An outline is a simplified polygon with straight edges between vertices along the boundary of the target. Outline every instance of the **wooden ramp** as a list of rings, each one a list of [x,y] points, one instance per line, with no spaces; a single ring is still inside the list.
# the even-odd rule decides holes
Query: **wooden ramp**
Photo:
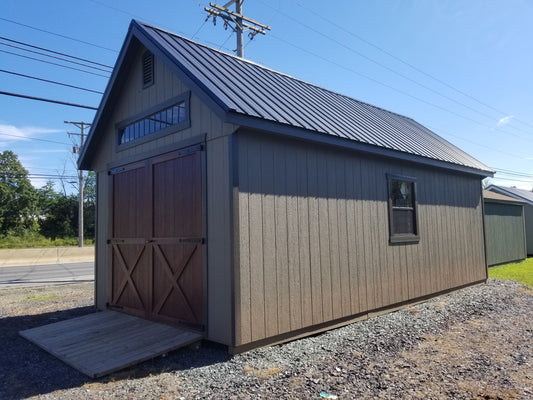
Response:
[[[20,335],[42,348],[81,372],[93,378],[100,377],[139,363],[176,349],[189,345],[202,339],[202,335],[118,312],[110,311],[104,311],[27,330],[19,331]]]

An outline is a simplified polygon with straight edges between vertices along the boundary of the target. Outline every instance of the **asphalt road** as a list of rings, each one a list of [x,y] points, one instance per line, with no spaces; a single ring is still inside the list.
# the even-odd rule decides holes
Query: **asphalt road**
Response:
[[[94,262],[82,262],[80,263],[52,264],[42,265],[0,267],[0,289],[27,286],[50,285],[87,282],[94,280]]]

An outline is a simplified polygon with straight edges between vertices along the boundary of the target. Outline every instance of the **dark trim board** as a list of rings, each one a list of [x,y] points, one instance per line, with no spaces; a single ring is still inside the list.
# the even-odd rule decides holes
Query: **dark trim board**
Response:
[[[111,311],[105,311],[63,321],[19,332],[21,336],[47,351],[67,364],[88,376],[94,378],[100,377],[156,357],[163,354],[202,340],[202,335],[167,325],[150,321],[122,313]]]

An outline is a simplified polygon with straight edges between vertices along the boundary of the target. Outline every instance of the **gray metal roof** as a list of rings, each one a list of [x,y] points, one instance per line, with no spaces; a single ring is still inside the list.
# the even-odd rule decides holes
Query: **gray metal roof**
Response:
[[[533,205],[533,192],[527,190],[509,187],[500,186],[496,185],[490,185],[487,190],[506,195],[516,199],[521,200],[529,204]]]
[[[225,121],[248,127],[266,130],[289,129],[341,139],[361,144],[374,153],[384,151],[386,155],[398,156],[406,154],[418,161],[453,168],[441,163],[451,163],[463,170],[485,176],[494,173],[488,167],[412,119],[300,80],[257,64],[214,49],[158,28],[132,20],[128,38],[135,37],[169,65],[183,79],[192,86],[203,100],[219,111]]]

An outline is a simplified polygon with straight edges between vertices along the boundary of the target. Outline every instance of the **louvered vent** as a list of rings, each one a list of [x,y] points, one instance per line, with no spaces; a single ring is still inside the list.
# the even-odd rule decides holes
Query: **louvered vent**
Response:
[[[147,87],[153,84],[154,82],[154,58],[152,53],[148,51],[146,52],[145,52],[142,59],[143,73],[143,88]]]

